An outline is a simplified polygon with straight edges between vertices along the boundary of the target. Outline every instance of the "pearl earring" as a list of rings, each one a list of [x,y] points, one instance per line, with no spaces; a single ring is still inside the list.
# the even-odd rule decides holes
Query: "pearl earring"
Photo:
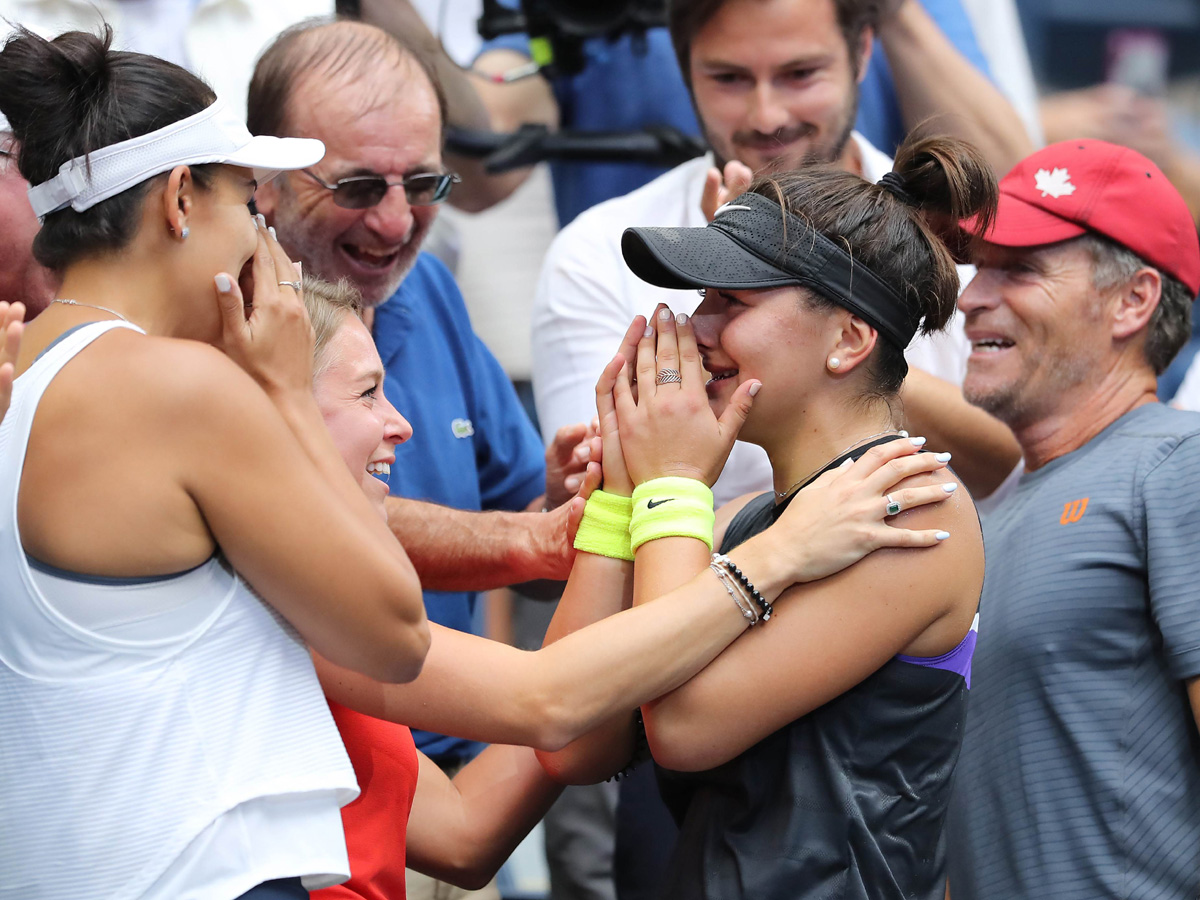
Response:
[[[189,228],[185,226],[182,230],[180,234],[180,240],[184,241],[188,238],[189,234]]]
[[[840,364],[840,359],[836,357],[830,357],[828,360],[827,365],[830,370],[835,370],[839,368]]]

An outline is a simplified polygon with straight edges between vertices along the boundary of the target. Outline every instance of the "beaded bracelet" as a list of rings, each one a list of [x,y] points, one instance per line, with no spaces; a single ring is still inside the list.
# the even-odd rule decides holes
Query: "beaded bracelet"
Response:
[[[751,628],[762,619],[758,612],[729,574],[723,567],[714,562],[708,567],[714,572],[741,613],[748,621]]]
[[[761,621],[768,621],[773,614],[773,606],[754,586],[748,578],[728,556],[716,552],[712,557],[712,561],[721,565],[740,581],[742,585],[758,606],[761,611]]]

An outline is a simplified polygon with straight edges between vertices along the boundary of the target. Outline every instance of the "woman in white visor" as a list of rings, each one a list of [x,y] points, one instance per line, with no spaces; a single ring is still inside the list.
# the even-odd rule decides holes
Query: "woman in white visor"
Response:
[[[68,32],[51,42],[18,30],[0,52],[0,105],[20,146],[18,164],[42,224],[33,253],[63,280],[55,301],[27,328],[10,405],[0,430],[0,898],[176,898],[293,897],[349,877],[339,809],[359,792],[305,645],[348,668],[391,682],[411,680],[421,668],[429,639],[418,580],[408,560],[331,442],[312,396],[312,339],[295,268],[248,206],[258,179],[315,163],[324,152],[320,142],[252,137],[204,83],[174,64],[109,48],[111,37]]]

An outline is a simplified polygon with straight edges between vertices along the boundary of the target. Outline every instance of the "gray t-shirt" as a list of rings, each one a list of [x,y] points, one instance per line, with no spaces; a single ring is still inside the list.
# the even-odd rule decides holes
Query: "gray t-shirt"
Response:
[[[1200,674],[1200,414],[1177,411],[1154,403],[1125,414],[1083,447],[1022,478],[1014,494],[983,522],[987,562],[967,727],[947,829],[950,884],[954,900],[1096,900],[1100,898],[1195,900],[1200,892],[1200,744],[1183,682]]]

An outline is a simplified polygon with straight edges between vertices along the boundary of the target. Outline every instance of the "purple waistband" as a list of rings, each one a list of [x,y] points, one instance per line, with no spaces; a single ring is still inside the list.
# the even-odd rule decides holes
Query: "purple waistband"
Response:
[[[967,689],[971,687],[971,670],[973,655],[977,641],[979,617],[976,613],[969,631],[962,641],[952,650],[942,655],[934,657],[922,657],[902,655],[898,654],[895,658],[901,662],[955,672],[964,678]]]

